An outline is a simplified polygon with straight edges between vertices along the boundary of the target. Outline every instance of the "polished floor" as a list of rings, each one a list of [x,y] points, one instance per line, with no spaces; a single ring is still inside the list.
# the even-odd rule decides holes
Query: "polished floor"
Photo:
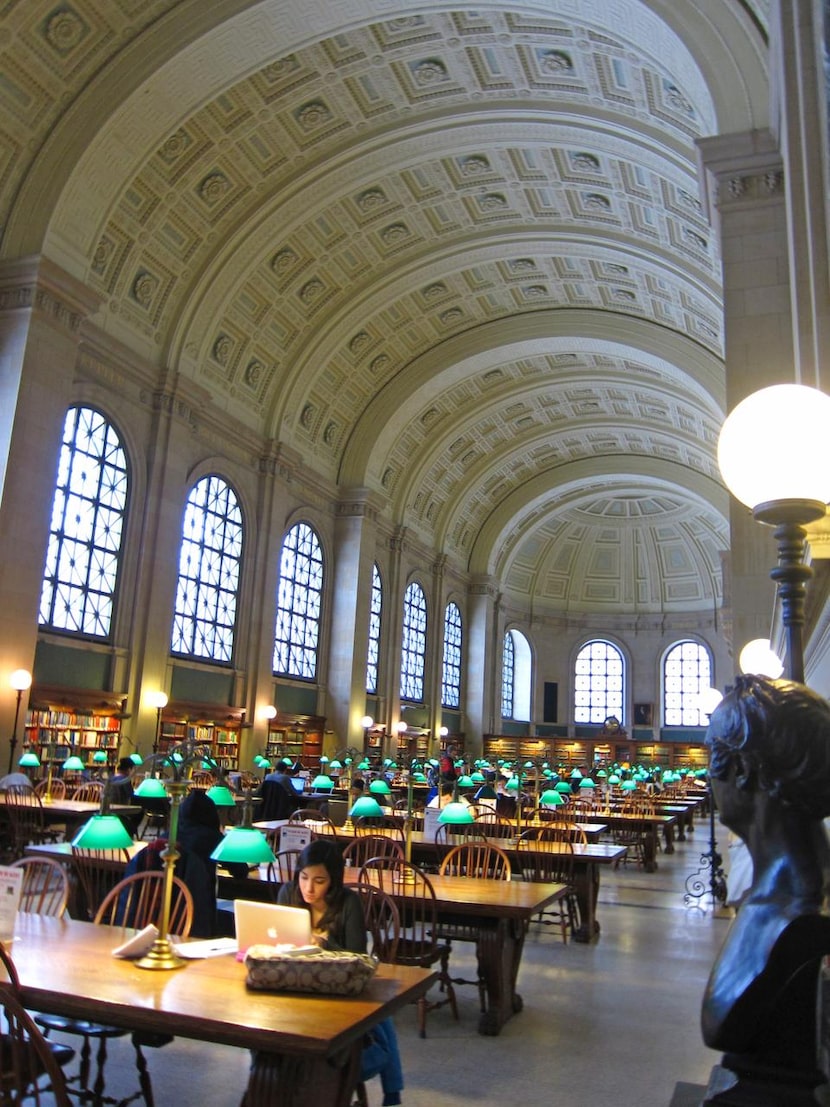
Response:
[[[532,924],[518,981],[525,1008],[496,1038],[479,1037],[476,989],[459,988],[460,1022],[454,1023],[447,1007],[430,1014],[426,1041],[418,1038],[414,1008],[403,1011],[397,1021],[407,1083],[402,1102],[409,1107],[490,1107],[541,1102],[570,1107],[683,1107],[699,1101],[694,1086],[704,1085],[719,1056],[703,1046],[699,1028],[700,1001],[710,966],[730,923],[707,910],[684,906],[685,879],[699,868],[708,828],[700,824],[693,840],[678,844],[674,855],[660,854],[658,871],[649,875],[629,867],[603,871],[598,915],[603,933],[594,945],[563,944],[553,929]],[[180,1040],[149,1054],[158,1107],[236,1107],[244,1086],[248,1057],[241,1051]],[[111,1091],[130,1091],[132,1052],[127,1041],[114,1042],[109,1064],[115,1064]],[[453,955],[462,975],[468,975],[474,962],[462,945]],[[371,1107],[382,1104],[378,1081],[369,1086]]]

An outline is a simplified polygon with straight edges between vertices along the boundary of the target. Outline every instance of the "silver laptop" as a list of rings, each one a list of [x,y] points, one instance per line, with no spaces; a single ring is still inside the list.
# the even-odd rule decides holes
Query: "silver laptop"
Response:
[[[238,949],[243,951],[256,944],[302,947],[311,945],[311,920],[309,910],[302,908],[235,899],[234,904],[235,931]]]

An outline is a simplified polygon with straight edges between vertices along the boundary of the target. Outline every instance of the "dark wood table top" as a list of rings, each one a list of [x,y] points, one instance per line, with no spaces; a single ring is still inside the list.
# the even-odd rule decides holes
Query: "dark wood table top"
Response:
[[[143,971],[132,962],[111,957],[111,950],[135,932],[128,928],[98,926],[85,922],[19,913],[11,953],[19,973],[26,1007],[34,1010],[102,1021],[131,1030],[150,1030],[245,1048],[304,1055],[330,1055],[352,1042],[375,1023],[422,994],[436,977],[431,971],[382,963],[360,997],[344,997],[265,992],[246,989],[246,968],[233,954],[189,961],[183,968],[167,971]]]
[[[436,905],[439,912],[451,910],[453,914],[469,914],[481,918],[507,918],[528,919],[567,894],[567,885],[555,883],[538,883],[526,881],[487,879],[463,876],[444,876],[429,874],[428,878],[436,895]],[[356,868],[346,869],[346,884],[353,884],[357,882],[360,870]]]

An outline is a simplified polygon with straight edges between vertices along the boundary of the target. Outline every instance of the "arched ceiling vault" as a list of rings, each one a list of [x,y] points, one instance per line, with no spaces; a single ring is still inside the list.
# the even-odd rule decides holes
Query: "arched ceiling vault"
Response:
[[[701,611],[720,601],[720,551],[728,545],[725,496],[713,461],[724,402],[719,246],[700,205],[694,141],[703,136],[762,128],[767,122],[765,0],[614,0],[391,4],[386,0],[72,0],[71,5],[29,0],[0,17],[0,144],[6,153],[0,180],[0,249],[5,259],[42,251],[102,298],[94,323],[145,360],[193,379],[257,438],[289,444],[312,469],[344,488],[370,487],[389,518],[473,572],[494,574],[515,602],[537,611]]]

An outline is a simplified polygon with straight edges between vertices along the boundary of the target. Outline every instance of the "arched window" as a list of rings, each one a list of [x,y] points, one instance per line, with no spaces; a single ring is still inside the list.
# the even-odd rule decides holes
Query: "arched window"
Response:
[[[381,623],[383,600],[382,582],[378,565],[374,562],[372,572],[372,579],[370,603],[368,645],[366,675],[366,691],[371,694],[376,694],[378,689]]]
[[[51,517],[51,526],[40,602],[39,621],[41,626],[107,640],[111,632],[129,485],[127,461],[120,437],[111,423],[98,410],[79,406],[70,408],[66,415]]]
[[[424,674],[426,643],[427,615],[426,599],[422,588],[415,582],[411,582],[405,591],[402,637],[400,693],[401,700],[423,701]]]
[[[576,723],[601,724],[611,715],[623,723],[625,669],[623,656],[620,650],[609,641],[595,640],[586,643],[579,651],[576,659],[574,675],[574,719]]]
[[[502,717],[516,720],[529,721],[531,717],[531,698],[532,672],[530,644],[524,634],[516,630],[508,630],[505,635],[503,647],[502,672]]]
[[[460,703],[462,640],[462,622],[460,610],[456,603],[450,601],[445,608],[442,676],[442,707],[458,708]]]
[[[674,644],[665,655],[663,671],[663,706],[664,726],[705,726],[709,717],[702,713],[699,706],[699,695],[711,687],[712,675],[711,657],[708,650],[698,642],[685,640]]]
[[[316,678],[324,576],[322,548],[316,532],[306,523],[298,523],[289,530],[284,540],[281,553],[277,594],[277,611],[273,665],[274,674],[312,680]]]
[[[204,478],[195,485],[187,499],[184,516],[171,644],[171,651],[176,654],[228,664],[232,663],[243,539],[242,515],[236,494],[222,478],[213,475]]]

